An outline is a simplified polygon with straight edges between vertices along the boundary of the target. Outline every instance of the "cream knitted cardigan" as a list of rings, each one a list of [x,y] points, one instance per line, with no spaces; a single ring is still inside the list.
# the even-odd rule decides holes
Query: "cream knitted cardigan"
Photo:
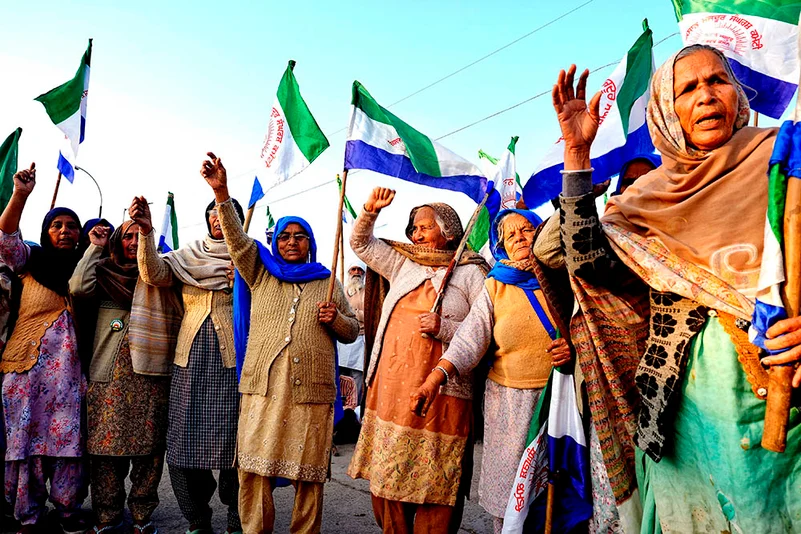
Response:
[[[218,205],[222,229],[234,264],[251,290],[251,324],[246,353],[240,380],[240,393],[266,395],[271,365],[281,354],[290,359],[292,398],[295,403],[331,403],[336,398],[335,371],[335,342],[352,343],[358,337],[359,325],[338,281],[333,298],[339,312],[331,325],[322,325],[317,318],[317,303],[325,300],[329,279],[311,281],[304,284],[294,284],[281,281],[269,274],[261,261],[256,243],[244,231],[232,203],[228,201]]]

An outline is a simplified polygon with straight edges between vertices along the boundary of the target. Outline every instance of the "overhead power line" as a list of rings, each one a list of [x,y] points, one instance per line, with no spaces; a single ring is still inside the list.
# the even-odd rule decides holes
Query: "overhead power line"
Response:
[[[491,114],[481,119],[475,121],[467,125],[435,138],[436,142],[440,140],[460,132],[509,111],[543,96],[551,93],[553,89],[548,89],[516,104]],[[590,71],[591,74],[604,69],[618,64],[620,61],[615,61],[599,67],[597,67]],[[655,47],[680,33],[676,32],[662,39],[653,45]]]
[[[498,53],[529,37],[534,34],[594,2],[596,0],[589,0],[584,3],[547,22],[527,33],[460,68],[411,93],[408,95],[392,103],[387,107],[392,107],[411,98],[432,87],[480,63]]]
[[[512,110],[534,100],[551,93],[551,89],[547,89],[535,95],[515,104],[491,114],[457,129],[433,139],[437,141],[445,138],[470,128],[488,120]],[[270,205],[275,204],[302,194],[318,189],[327,185],[335,183],[336,179],[330,179],[308,188],[264,203]],[[619,63],[619,61],[614,61],[592,69],[589,73],[594,73]],[[654,48],[671,38],[679,35],[678,31],[665,37],[654,44]],[[533,32],[530,33],[497,50],[495,53],[528,36]],[[199,223],[178,227],[181,228],[187,228],[201,225],[206,223]],[[574,9],[574,11],[590,3],[595,0],[591,0]],[[237,178],[244,175],[249,173],[237,174]],[[346,129],[344,128],[330,135],[335,134]],[[359,171],[357,170],[352,170],[351,175]],[[569,12],[561,17],[565,17],[572,12]],[[461,68],[463,70],[471,65]],[[397,103],[407,98],[407,97],[396,102]],[[486,55],[482,60],[490,56]],[[451,75],[441,79],[441,81],[445,79]],[[425,88],[418,90],[418,92],[425,89]],[[556,19],[550,23],[555,22]],[[426,87],[432,86],[432,84]]]
[[[584,3],[566,12],[523,35],[473,61],[454,71],[420,88],[390,104],[386,107],[390,108],[415,96],[462,72],[482,62],[500,52],[514,45],[523,40],[594,2],[596,0],[589,0]],[[334,136],[346,130],[347,126],[326,135],[329,137]]]

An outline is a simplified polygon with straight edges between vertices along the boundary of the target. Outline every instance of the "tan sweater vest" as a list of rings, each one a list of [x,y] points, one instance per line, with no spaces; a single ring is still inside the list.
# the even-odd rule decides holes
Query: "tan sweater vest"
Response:
[[[45,333],[64,311],[73,312],[68,299],[45,287],[39,283],[30,275],[23,275],[21,300],[18,320],[3,353],[0,363],[0,373],[6,373],[13,372],[20,373],[28,371],[37,363],[41,341]]]
[[[545,387],[552,367],[550,354],[546,352],[551,340],[523,290],[515,286],[499,282],[492,277],[484,282],[493,304],[494,310],[494,321],[493,334],[495,349],[495,357],[488,377],[502,386],[523,389]],[[537,290],[535,295],[553,324],[553,320],[541,291]]]

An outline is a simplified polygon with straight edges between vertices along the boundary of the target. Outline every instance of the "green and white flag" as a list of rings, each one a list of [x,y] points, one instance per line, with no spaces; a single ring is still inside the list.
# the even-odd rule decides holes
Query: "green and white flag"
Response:
[[[801,0],[672,0],[684,45],[705,44],[718,49],[726,56],[737,79],[746,89],[751,109],[778,120],[790,104],[798,86],[799,74],[798,23],[801,10]]]
[[[472,231],[468,239],[468,244],[472,250],[480,252],[489,261],[493,257],[488,248],[490,223],[500,209],[511,209],[516,206],[517,196],[521,189],[519,176],[516,172],[515,157],[515,149],[518,136],[514,136],[500,159],[493,157],[482,150],[478,152],[482,171],[492,180],[491,184],[494,190],[490,195],[485,206],[480,212]]]
[[[271,213],[269,206],[268,205],[266,209],[267,223],[267,231],[271,231],[275,226],[275,221],[272,214]]]
[[[14,188],[13,177],[17,170],[18,164],[18,143],[22,132],[22,128],[17,128],[0,146],[0,213],[4,210],[10,199]]]
[[[345,194],[343,202],[343,209],[342,218],[344,223],[348,225],[352,225],[357,217],[357,215],[350,202]],[[340,177],[338,174],[336,178],[337,182],[339,191],[341,191],[342,186],[342,182]]]
[[[265,192],[291,178],[309,166],[323,151],[329,147],[329,143],[301,96],[298,84],[293,72],[295,61],[290,60],[287,68],[280,82],[274,104],[271,111],[267,130],[261,151],[261,159],[267,173],[260,173],[265,182]]]
[[[65,146],[61,149],[57,166],[62,175],[72,183],[74,179],[74,169],[79,145],[84,141],[86,124],[87,104],[92,46],[92,40],[90,39],[86,50],[81,59],[80,65],[74,77],[63,84],[39,96],[35,100],[42,103],[50,119],[65,135]]]
[[[161,230],[158,247],[158,251],[163,254],[175,250],[179,247],[178,236],[178,228],[177,217],[174,204],[174,194],[168,191],[168,197]]]

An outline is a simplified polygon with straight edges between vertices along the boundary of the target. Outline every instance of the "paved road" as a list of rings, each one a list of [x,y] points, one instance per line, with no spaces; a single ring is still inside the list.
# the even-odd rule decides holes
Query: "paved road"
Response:
[[[346,470],[353,451],[354,445],[339,446],[340,456],[334,457],[332,464],[332,480],[325,484],[324,514],[322,531],[327,534],[380,533],[373,518],[369,491],[369,483],[363,480],[354,480],[347,476]],[[183,534],[186,530],[187,526],[179,510],[170,485],[168,474],[166,468],[160,487],[161,504],[154,514],[153,519],[163,534]],[[480,464],[481,446],[477,444],[475,455],[476,472],[471,493],[473,500],[467,501],[460,533],[480,534],[493,532],[490,517],[477,505],[477,490],[478,468]],[[276,515],[276,533],[288,533],[294,492],[291,487],[275,489]],[[226,529],[225,508],[215,494],[212,504],[214,511],[213,523],[216,532],[221,533]],[[55,528],[48,528],[48,532],[58,533]],[[130,516],[126,518],[130,526]],[[91,499],[87,499],[87,508]]]

